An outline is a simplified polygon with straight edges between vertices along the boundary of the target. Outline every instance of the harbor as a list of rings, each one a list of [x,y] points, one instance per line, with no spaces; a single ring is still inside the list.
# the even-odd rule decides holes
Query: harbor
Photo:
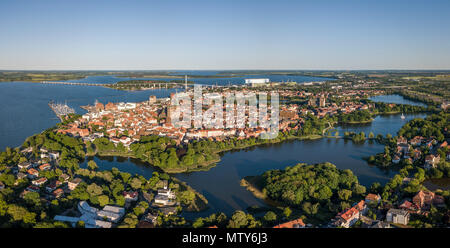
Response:
[[[75,114],[75,110],[67,105],[67,103],[63,104],[55,103],[54,101],[50,101],[48,104],[49,106],[58,118],[62,121],[64,120],[63,117],[70,114]]]

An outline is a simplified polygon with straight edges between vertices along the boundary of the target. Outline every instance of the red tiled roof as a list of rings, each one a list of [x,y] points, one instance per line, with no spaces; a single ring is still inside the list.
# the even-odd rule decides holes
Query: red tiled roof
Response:
[[[274,226],[273,228],[293,228],[297,225],[298,226],[304,227],[305,225],[302,220],[301,218],[294,220],[284,223]]]

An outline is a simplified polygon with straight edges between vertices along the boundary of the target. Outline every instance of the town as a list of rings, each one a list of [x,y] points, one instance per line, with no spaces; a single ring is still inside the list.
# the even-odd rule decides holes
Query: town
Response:
[[[0,190],[12,194],[20,188],[19,196],[25,203],[48,209],[39,216],[18,205],[10,206],[11,213],[26,226],[36,224],[36,218],[48,220],[38,225],[98,228],[127,227],[169,227],[173,226],[216,227],[272,227],[276,228],[349,227],[385,228],[424,225],[420,220],[436,216],[436,207],[444,220],[448,214],[444,191],[433,192],[420,186],[426,175],[445,177],[448,173],[448,162],[450,158],[448,140],[448,114],[444,112],[448,105],[443,104],[436,108],[414,107],[401,104],[370,102],[369,97],[387,94],[388,90],[379,86],[380,82],[359,80],[348,87],[348,82],[314,83],[304,85],[273,83],[265,79],[248,80],[243,86],[208,87],[205,92],[224,96],[241,93],[245,94],[276,91],[280,96],[279,125],[279,138],[263,142],[260,137],[267,129],[245,125],[228,129],[226,123],[248,122],[252,112],[248,107],[235,114],[245,117],[236,119],[232,116],[214,120],[213,128],[196,127],[192,124],[190,128],[174,126],[171,119],[176,108],[171,105],[171,98],[159,98],[151,94],[145,102],[96,102],[91,106],[83,106],[88,112],[82,115],[70,114],[62,115],[62,121],[54,128],[29,138],[19,150],[9,150],[1,154],[5,165],[0,176]],[[298,139],[337,138],[349,139],[353,142],[375,141],[385,145],[385,152],[367,157],[367,163],[386,168],[398,168],[399,172],[386,186],[374,185],[369,189],[357,184],[349,188],[331,188],[330,210],[320,209],[324,217],[318,218],[318,203],[304,202],[299,206],[304,214],[290,215],[295,206],[268,211],[260,221],[238,209],[227,223],[227,218],[221,214],[189,221],[179,215],[186,211],[200,212],[207,208],[208,202],[205,196],[165,172],[198,170],[200,164],[210,165],[220,160],[218,152],[272,142],[280,142],[293,138]],[[429,117],[410,121],[401,129],[396,137],[370,134],[368,138],[361,134],[331,135],[338,124],[370,122],[378,114],[432,112]],[[90,159],[80,168],[86,156],[100,155],[124,157],[134,157],[161,169],[149,179],[116,170],[100,171],[96,163]],[[221,108],[224,112],[231,106],[224,101]],[[186,93],[193,98],[194,90],[186,88]],[[201,111],[206,111],[213,105],[204,105]],[[236,222],[238,218],[245,219],[245,224]],[[268,193],[265,197],[280,200]],[[329,170],[329,166],[324,166],[323,171]]]

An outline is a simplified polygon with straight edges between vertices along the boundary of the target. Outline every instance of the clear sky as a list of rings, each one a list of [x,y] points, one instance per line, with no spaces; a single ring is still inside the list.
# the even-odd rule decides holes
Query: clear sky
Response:
[[[198,1],[194,0],[174,1],[170,0],[152,1],[79,0],[75,1],[57,0],[52,1],[40,0],[0,0],[0,69],[56,69],[60,70],[107,69],[146,69],[150,70],[169,69],[384,69],[450,69],[450,0],[407,1],[383,0],[327,1],[317,0],[313,1],[213,0]]]

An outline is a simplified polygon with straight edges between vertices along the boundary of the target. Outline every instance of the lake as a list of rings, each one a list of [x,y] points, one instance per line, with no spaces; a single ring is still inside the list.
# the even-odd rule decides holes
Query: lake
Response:
[[[398,104],[404,104],[418,106],[422,106],[426,107],[427,105],[423,103],[410,100],[404,98],[403,96],[394,94],[392,95],[381,95],[372,97],[369,99],[375,102],[393,103]]]

